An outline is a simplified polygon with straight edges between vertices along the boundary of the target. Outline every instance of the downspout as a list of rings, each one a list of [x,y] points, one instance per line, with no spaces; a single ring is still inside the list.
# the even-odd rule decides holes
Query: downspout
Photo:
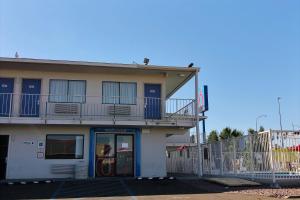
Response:
[[[201,177],[202,175],[202,165],[201,167],[202,160],[200,140],[199,120],[199,111],[198,107],[199,97],[198,92],[199,88],[198,83],[198,76],[199,70],[197,67],[195,74],[195,111],[196,127],[197,145],[197,149],[198,149],[197,153],[198,161],[198,177]]]

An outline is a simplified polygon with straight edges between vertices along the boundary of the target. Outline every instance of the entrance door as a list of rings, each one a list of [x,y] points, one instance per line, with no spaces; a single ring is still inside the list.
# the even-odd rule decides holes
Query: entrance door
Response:
[[[14,79],[12,78],[0,78],[0,117],[5,117],[9,116],[10,112],[11,112],[13,95],[14,81]]]
[[[145,84],[144,87],[145,106],[144,114],[144,118],[147,119],[161,119],[161,85],[159,84]]]
[[[37,117],[39,116],[40,104],[40,96],[41,84],[41,80],[37,79],[23,79],[22,86],[22,87],[21,114],[22,117]]]
[[[6,172],[7,160],[8,144],[9,140],[9,136],[7,135],[1,135],[0,138],[0,180],[5,179],[6,177]]]
[[[133,135],[117,135],[116,138],[117,138],[116,147],[116,174],[119,176],[133,176]]]
[[[99,132],[96,136],[96,146],[95,171],[96,175],[101,177],[106,176],[133,176],[133,135],[118,134],[106,133],[103,134]]]
[[[113,134],[96,134],[96,153],[95,164],[96,164],[95,168],[96,172],[96,176],[115,176],[115,135]]]

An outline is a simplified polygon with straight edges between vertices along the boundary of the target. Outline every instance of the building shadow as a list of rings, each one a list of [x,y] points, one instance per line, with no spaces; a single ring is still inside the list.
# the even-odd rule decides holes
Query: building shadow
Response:
[[[4,184],[0,185],[0,199],[48,199],[86,198],[109,197],[153,196],[154,195],[173,195],[206,194],[210,194],[227,192],[265,188],[270,188],[266,185],[251,187],[227,187],[209,182],[199,179],[195,179],[157,180],[140,180],[134,179],[112,178],[108,178],[106,179],[99,179],[75,181],[60,181],[47,184],[46,183],[40,184],[14,185],[10,186]]]

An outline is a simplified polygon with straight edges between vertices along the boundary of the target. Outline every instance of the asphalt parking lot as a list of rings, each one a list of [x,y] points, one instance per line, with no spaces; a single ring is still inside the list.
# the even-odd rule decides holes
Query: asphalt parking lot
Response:
[[[273,199],[275,198],[244,194],[230,192],[230,188],[226,188],[222,186],[200,180],[143,180],[114,178],[104,178],[102,179],[75,181],[58,181],[50,183],[31,184],[21,185],[13,185],[9,186],[4,184],[0,185],[0,199],[79,199],[129,199],[133,200],[140,199],[192,199],[190,200],[196,199],[211,200],[209,199],[231,200],[234,198],[242,198],[243,200],[258,199]]]

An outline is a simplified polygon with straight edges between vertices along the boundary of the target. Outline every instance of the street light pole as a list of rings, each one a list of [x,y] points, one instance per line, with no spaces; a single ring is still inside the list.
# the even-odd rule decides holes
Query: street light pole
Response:
[[[258,131],[258,120],[263,117],[267,117],[267,115],[263,114],[264,115],[259,115],[256,119],[256,134]]]
[[[282,143],[282,147],[284,147],[283,136],[282,127],[282,123],[281,108],[281,104],[280,103],[281,97],[277,97],[278,105],[279,113],[280,125],[281,137]]]

